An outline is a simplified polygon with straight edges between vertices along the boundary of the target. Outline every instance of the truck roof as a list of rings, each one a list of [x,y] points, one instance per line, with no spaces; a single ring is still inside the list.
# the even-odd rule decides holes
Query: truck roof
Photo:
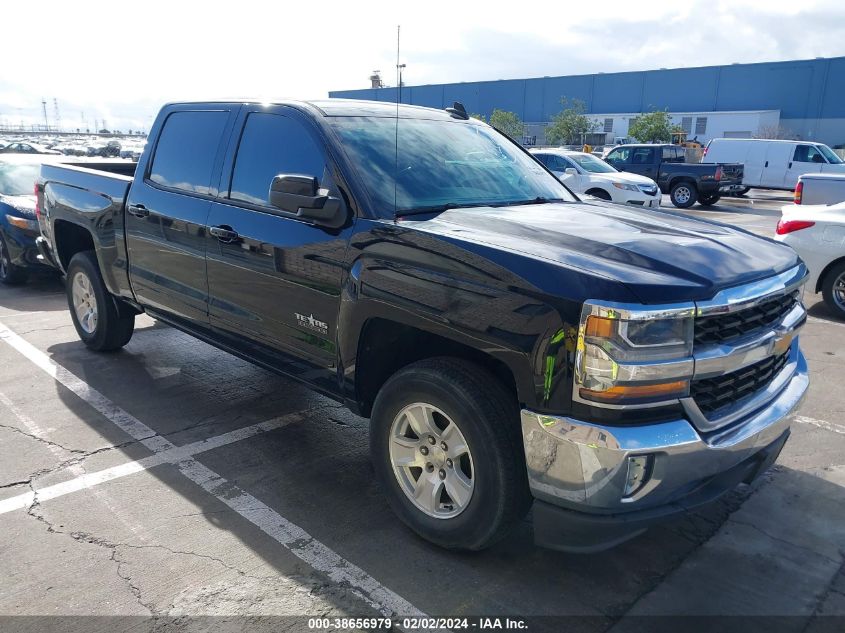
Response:
[[[166,106],[200,104],[251,104],[284,105],[311,110],[328,117],[375,117],[396,118],[398,113],[399,118],[416,118],[453,120],[452,116],[444,110],[419,106],[403,104],[398,105],[392,102],[388,102],[332,98],[312,100],[271,99],[249,98],[242,99],[196,100],[170,102]]]

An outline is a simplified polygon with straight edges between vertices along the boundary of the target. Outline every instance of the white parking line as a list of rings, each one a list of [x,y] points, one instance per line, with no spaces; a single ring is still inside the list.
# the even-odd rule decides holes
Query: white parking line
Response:
[[[800,424],[806,424],[818,427],[839,434],[845,434],[845,425],[838,424],[803,416],[795,416],[794,421]]]
[[[424,613],[361,569],[251,495],[193,459],[189,458],[177,464],[181,473],[260,529],[314,569],[325,574],[335,582],[344,585],[359,598],[386,616],[405,615],[426,618]],[[162,453],[178,448],[69,371],[56,363],[45,354],[0,323],[0,338],[57,381],[85,401],[106,418],[155,453]]]
[[[304,419],[311,411],[290,414],[267,421],[234,430],[230,432],[158,453],[142,459],[125,463],[99,471],[84,474],[63,482],[5,499],[0,502],[0,515],[13,511],[29,507],[37,496],[39,503],[93,487],[97,485],[158,466],[167,463],[176,464],[190,457],[282,427]],[[10,408],[14,406],[1,391],[0,400]],[[67,472],[81,472],[80,465],[76,464],[67,468]],[[18,412],[12,409],[16,416]]]
[[[816,323],[829,325],[833,325],[839,327],[845,327],[845,323],[818,318],[819,317],[808,316],[807,321],[812,323]]]

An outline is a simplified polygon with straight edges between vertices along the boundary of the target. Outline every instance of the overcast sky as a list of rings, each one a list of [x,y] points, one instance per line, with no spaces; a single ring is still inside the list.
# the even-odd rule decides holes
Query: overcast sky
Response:
[[[191,98],[250,97],[321,98],[331,90],[367,87],[370,72],[379,68],[388,84],[395,84],[396,24],[401,24],[402,62],[408,64],[403,77],[407,85],[779,60],[845,56],[845,0],[640,0],[588,2],[519,0],[515,2],[355,1],[288,2],[153,0],[141,2],[42,0],[37,3],[8,0],[3,5],[3,62],[0,74],[0,123],[43,123],[41,98],[47,99],[50,124],[54,124],[53,98],[57,100],[63,127],[93,127],[95,119],[117,129],[148,129],[159,106],[166,101]]]

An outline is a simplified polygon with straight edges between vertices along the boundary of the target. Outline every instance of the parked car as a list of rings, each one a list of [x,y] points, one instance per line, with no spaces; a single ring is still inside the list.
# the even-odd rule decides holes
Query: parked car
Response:
[[[62,153],[34,143],[24,142],[12,142],[0,150],[3,153],[28,154],[57,155]]]
[[[503,537],[534,504],[533,533],[541,545],[581,552],[610,547],[642,532],[647,526],[711,501],[740,483],[752,481],[774,462],[789,434],[790,414],[808,388],[807,367],[796,336],[806,317],[799,295],[807,271],[792,249],[741,230],[663,211],[579,200],[520,146],[456,105],[445,111],[368,101],[323,100],[314,102],[229,102],[169,104],[159,113],[140,163],[114,163],[105,170],[43,165],[37,187],[43,235],[38,245],[66,271],[70,316],[83,343],[95,352],[120,348],[128,342],[140,311],[272,371],[290,376],[370,418],[370,451],[376,476],[397,516],[424,538],[447,548],[477,550]]]
[[[49,270],[50,266],[40,256],[34,240],[40,233],[35,211],[36,198],[34,194],[34,187],[42,161],[51,159],[52,157],[7,154],[0,157],[0,283],[10,285],[24,283],[31,272]]]
[[[645,176],[656,181],[662,192],[669,194],[672,204],[679,208],[689,208],[697,202],[704,206],[714,205],[722,195],[741,187],[743,168],[741,164],[729,163],[713,165],[685,163],[685,149],[674,144],[629,144],[614,148],[608,154],[605,160],[620,171],[631,172]]]
[[[845,173],[845,163],[826,145],[821,143],[783,140],[715,138],[708,142],[701,162],[707,164],[727,162],[738,162],[744,165],[742,192],[746,192],[751,188],[761,188],[787,190],[793,191],[800,176],[809,173]]]
[[[809,274],[806,287],[810,292],[822,293],[825,304],[839,317],[845,318],[845,201],[831,206],[823,205],[802,206],[789,205],[782,207],[782,216],[777,226],[775,239],[792,247],[806,264]]]
[[[845,173],[840,174],[830,173],[813,173],[800,176],[794,192],[794,204],[815,205],[830,205],[845,201]]]
[[[622,204],[655,208],[660,206],[660,192],[654,180],[635,174],[621,172],[602,160],[590,154],[557,149],[530,150],[532,154],[574,192],[590,195],[597,198]]]

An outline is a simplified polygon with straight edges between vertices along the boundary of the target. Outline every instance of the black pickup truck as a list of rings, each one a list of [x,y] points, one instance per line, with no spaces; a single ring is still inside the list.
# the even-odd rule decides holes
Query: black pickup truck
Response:
[[[656,182],[664,194],[669,194],[672,204],[679,208],[690,208],[697,202],[705,207],[715,204],[723,194],[742,190],[744,168],[742,164],[705,164],[685,162],[685,149],[673,144],[629,144],[616,147],[607,154],[605,160],[618,170],[647,176]]]
[[[328,100],[266,104],[256,102],[180,103],[163,107],[134,175],[44,164],[37,187],[41,250],[66,273],[70,314],[82,341],[94,351],[114,350],[129,343],[136,314],[143,312],[228,352],[305,383],[371,420],[371,458],[387,498],[400,519],[426,539],[448,548],[481,549],[505,535],[533,504],[535,538],[541,545],[578,552],[609,547],[643,531],[647,526],[714,499],[740,482],[752,480],[775,460],[789,433],[790,415],[808,388],[807,367],[796,336],[806,317],[800,294],[807,270],[790,248],[743,231],[666,212],[581,201],[524,149],[455,105],[445,111],[358,101]]]

